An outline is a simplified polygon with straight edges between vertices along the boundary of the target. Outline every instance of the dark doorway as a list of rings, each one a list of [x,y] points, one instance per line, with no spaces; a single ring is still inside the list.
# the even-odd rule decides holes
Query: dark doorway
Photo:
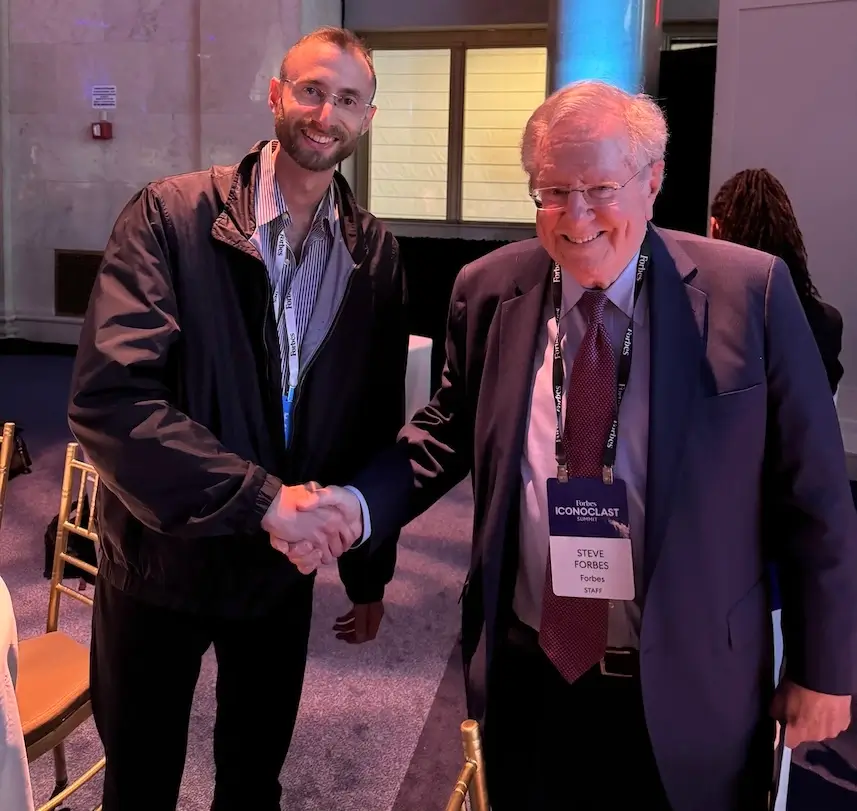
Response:
[[[708,213],[708,193],[714,108],[714,99],[717,47],[713,46],[661,52],[659,100],[667,118],[670,134],[666,163],[666,180],[655,205],[654,222],[659,226],[703,235],[707,233]]]
[[[446,323],[452,288],[458,272],[467,264],[507,243],[498,241],[412,237],[398,237],[402,258],[406,270],[410,305],[410,332],[433,339],[432,358],[432,391],[438,388],[445,358],[445,343]]]

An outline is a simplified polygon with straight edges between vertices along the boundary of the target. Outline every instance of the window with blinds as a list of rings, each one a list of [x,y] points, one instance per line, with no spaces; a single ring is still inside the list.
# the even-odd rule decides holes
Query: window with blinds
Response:
[[[369,184],[369,208],[376,217],[425,220],[444,220],[447,212],[447,179],[451,52],[448,48],[431,50],[373,50],[372,55],[378,79],[377,110],[370,133]]]
[[[466,221],[530,223],[535,221],[535,209],[528,195],[527,177],[520,165],[520,143],[523,130],[530,115],[544,101],[546,94],[547,51],[544,47],[472,49],[466,50],[461,208],[462,219]]]

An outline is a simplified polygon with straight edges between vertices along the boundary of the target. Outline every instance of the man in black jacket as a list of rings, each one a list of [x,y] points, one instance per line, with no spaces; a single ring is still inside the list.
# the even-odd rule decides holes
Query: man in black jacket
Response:
[[[161,180],[146,187],[122,210],[109,241],[84,323],[72,382],[69,418],[74,435],[101,476],[98,513],[102,550],[92,634],[92,702],[107,758],[103,811],[172,811],[176,806],[184,763],[191,704],[203,654],[213,644],[219,664],[214,754],[217,775],[212,808],[218,811],[273,811],[281,806],[279,776],[293,731],[303,680],[310,622],[313,578],[298,571],[283,553],[289,543],[332,532],[331,544],[372,531],[367,520],[354,528],[294,509],[308,493],[302,482],[346,482],[384,446],[391,444],[404,421],[404,380],[407,357],[406,289],[396,241],[375,218],[359,207],[335,166],[351,153],[372,120],[375,77],[368,54],[356,37],[340,29],[320,29],[291,48],[269,92],[277,139],[257,145],[239,164]],[[340,571],[359,624],[380,616],[384,587],[392,576],[394,557],[376,560],[355,548],[340,558]]]

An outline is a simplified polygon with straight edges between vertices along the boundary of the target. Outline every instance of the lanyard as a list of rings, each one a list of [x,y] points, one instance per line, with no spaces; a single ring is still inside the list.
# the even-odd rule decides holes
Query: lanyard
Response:
[[[287,445],[290,437],[292,410],[299,378],[300,366],[300,346],[303,336],[298,334],[297,316],[292,292],[304,270],[295,263],[296,267],[290,283],[284,293],[279,316],[285,319],[286,335],[286,346],[280,349],[287,356],[288,380],[284,381],[286,393],[282,395],[284,426]],[[285,281],[287,241],[284,227],[278,236],[275,260],[275,277],[282,285]]]
[[[298,334],[297,317],[292,292],[296,286],[301,269],[296,267],[291,282],[284,292],[281,315],[285,320],[287,344],[284,348],[287,356],[288,372],[287,391],[292,392],[297,386],[300,369],[300,340]],[[276,263],[277,273],[276,277],[284,282],[286,254],[286,238],[283,230],[278,238]]]
[[[606,484],[613,484],[613,469],[616,459],[619,422],[619,411],[630,377],[634,330],[634,312],[643,285],[650,260],[651,253],[647,237],[642,244],[637,264],[632,312],[622,345],[617,374],[616,405],[613,422],[607,437],[602,462],[602,471],[603,479]],[[562,401],[564,382],[564,368],[561,350],[561,334],[560,325],[562,302],[562,270],[558,264],[554,262],[552,270],[552,297],[557,329],[554,345],[553,368],[553,388],[557,423],[556,440],[557,478],[562,482],[568,481],[568,462],[562,438]]]

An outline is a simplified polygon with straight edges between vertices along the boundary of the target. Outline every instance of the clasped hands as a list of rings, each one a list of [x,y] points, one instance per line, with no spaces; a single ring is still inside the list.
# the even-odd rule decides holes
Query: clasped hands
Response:
[[[340,487],[322,487],[314,481],[304,485],[282,487],[262,520],[262,528],[269,534],[272,546],[291,560],[301,573],[310,574],[323,565],[329,564],[346,552],[363,534],[363,517],[359,500],[352,492]]]

